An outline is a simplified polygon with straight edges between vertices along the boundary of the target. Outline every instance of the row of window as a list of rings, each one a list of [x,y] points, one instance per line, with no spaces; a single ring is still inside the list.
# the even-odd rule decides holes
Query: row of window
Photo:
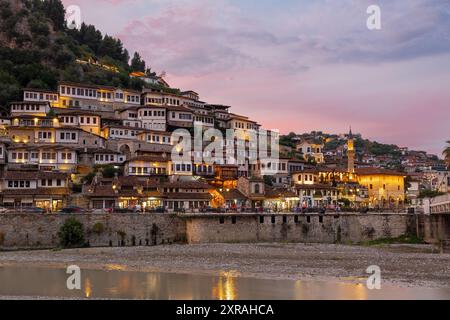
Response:
[[[300,190],[298,193],[299,196],[323,196],[336,196],[338,195],[338,191],[334,191],[316,190]]]
[[[212,166],[202,165],[198,165],[194,167],[196,173],[205,173],[212,174],[213,172],[213,168]]]
[[[75,141],[77,140],[77,136],[76,133],[72,132],[60,132],[60,140],[68,140]]]
[[[172,171],[181,172],[192,172],[192,165],[190,164],[172,164]]]
[[[52,138],[52,132],[43,131],[39,131],[38,134],[38,139],[41,140],[51,140]]]
[[[177,117],[181,120],[192,120],[192,115],[187,113],[179,113],[179,117]],[[173,111],[172,116],[172,118],[175,118],[175,114]]]
[[[112,162],[116,161],[114,159],[114,155],[102,154],[96,154],[95,156],[95,160],[98,161],[104,162],[102,161],[108,162]]]
[[[31,183],[30,181],[18,180],[9,180],[8,183],[8,188],[13,189],[18,189],[29,188],[31,187]],[[61,179],[51,180],[53,179],[42,179],[41,182],[41,186],[44,187],[52,187],[54,186],[61,187],[63,184]]]
[[[147,135],[147,141],[149,142],[160,143],[158,142],[166,143],[170,144],[171,140],[172,139],[168,136],[151,135]]]
[[[67,105],[70,107],[80,107],[80,101],[78,100],[69,100],[63,99],[62,101],[62,105],[65,107],[67,107]]]
[[[179,99],[167,98],[147,98],[147,103],[158,104],[166,104],[175,105],[179,106],[180,105],[180,101]]]
[[[197,116],[195,117],[195,121],[209,124],[214,124],[214,122],[213,118]]]
[[[53,125],[53,121],[51,120],[38,120],[36,123],[35,120],[25,119],[20,119],[22,120],[15,119],[13,123],[13,125],[17,126],[28,127],[34,126],[43,127],[52,127]]]
[[[138,134],[138,131],[131,130],[127,130],[111,129],[110,137],[111,136],[128,136],[129,134],[134,137],[135,136]]]
[[[239,122],[237,121],[235,122],[234,123],[234,128],[243,129],[257,129],[257,128],[254,124],[250,123]]]
[[[142,116],[147,117],[165,117],[165,112],[164,110],[154,111],[153,112],[150,110],[146,110],[142,111],[139,111],[139,116],[142,117]]]
[[[58,101],[58,96],[55,94],[34,93],[30,92],[25,92],[25,99],[29,99],[45,101]]]
[[[24,160],[35,159],[39,159],[39,152],[12,152],[11,155],[12,160]],[[56,152],[42,152],[41,155],[41,159],[44,160],[56,160],[57,156]],[[72,160],[73,158],[73,152],[62,152],[61,155],[61,159],[64,160]]]
[[[97,117],[91,117],[85,116],[87,117],[81,116],[80,119],[80,124],[84,124],[91,125],[89,124],[97,125],[98,121],[97,122]]]
[[[44,106],[29,104],[23,105],[25,104],[20,104],[22,105],[12,105],[11,108],[12,111],[45,111],[45,106]]]
[[[166,173],[166,168],[162,168],[146,167],[131,167],[130,166],[129,171],[131,174],[148,174],[165,175]]]

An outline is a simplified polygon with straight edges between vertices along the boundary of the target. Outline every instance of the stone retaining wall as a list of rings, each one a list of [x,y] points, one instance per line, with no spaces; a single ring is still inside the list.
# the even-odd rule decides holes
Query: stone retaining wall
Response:
[[[327,243],[359,243],[365,241],[383,238],[394,238],[415,231],[415,216],[403,214],[345,214],[320,216],[316,214],[312,215],[296,215],[292,214],[282,215],[255,215],[236,215],[235,218],[229,217],[222,219],[217,215],[201,216],[197,215],[186,218],[186,226],[187,242],[192,243],[219,242],[284,242]]]
[[[0,215],[0,249],[52,248],[59,246],[58,232],[62,224],[70,217],[74,217],[84,224],[85,236],[90,246],[142,246],[176,242],[187,243],[278,242],[354,243],[383,238],[394,238],[406,234],[416,234],[430,238],[436,238],[437,230],[447,230],[443,237],[448,237],[449,232],[450,218],[444,219],[447,227],[442,227],[444,222],[436,217],[420,222],[418,216],[402,214],[350,214],[342,213],[338,215],[328,214],[322,217],[316,214],[307,215],[283,214],[232,214],[228,215],[212,214],[185,214],[181,215],[171,214],[126,214],[54,215],[12,214]],[[103,227],[103,232],[95,234],[94,227],[99,222]]]
[[[185,242],[185,223],[175,215],[170,214],[160,215],[155,214],[141,215],[134,214],[70,215],[49,215],[27,214],[7,214],[0,216],[0,248],[6,249],[47,248],[57,247],[59,242],[58,232],[62,224],[70,217],[74,217],[83,224],[85,231],[85,238],[91,246],[151,245],[175,242]],[[101,223],[104,231],[99,234],[92,231],[95,224]]]

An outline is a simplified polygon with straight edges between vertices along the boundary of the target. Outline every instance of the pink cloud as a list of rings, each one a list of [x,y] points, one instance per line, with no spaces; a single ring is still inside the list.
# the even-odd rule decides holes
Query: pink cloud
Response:
[[[241,3],[220,0],[214,1],[198,0],[134,1],[132,6],[125,0],[101,0],[113,6],[93,6],[91,1],[79,0],[89,12],[102,19],[98,27],[121,38],[130,52],[139,51],[154,71],[167,71],[169,81],[173,86],[198,91],[202,99],[212,103],[232,105],[232,111],[250,116],[268,128],[279,129],[283,132],[314,130],[345,132],[350,124],[365,136],[385,142],[412,146],[439,152],[450,135],[448,121],[450,114],[448,103],[450,96],[445,84],[450,83],[450,58],[448,42],[448,22],[440,9],[441,0],[432,0],[438,5],[430,6],[421,0],[412,0],[406,5],[397,1],[384,3],[384,29],[378,33],[368,33],[364,26],[366,2],[343,2],[339,5],[329,1],[325,6],[315,2],[308,5],[297,3],[258,10],[258,2],[251,11]],[[411,16],[415,16],[414,23],[409,20]]]

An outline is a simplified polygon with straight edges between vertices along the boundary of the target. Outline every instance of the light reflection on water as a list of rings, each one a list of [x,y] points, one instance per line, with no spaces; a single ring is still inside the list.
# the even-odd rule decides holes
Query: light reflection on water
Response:
[[[244,278],[236,271],[221,272],[218,276],[148,272],[115,271],[118,269],[108,267],[104,270],[81,270],[82,282],[82,291],[71,291],[66,288],[66,281],[68,276],[64,269],[38,268],[29,268],[17,266],[0,267],[0,296],[34,296],[80,298],[145,299],[156,299],[189,300],[204,299],[223,300],[252,299],[281,299],[294,300],[317,299],[350,299],[354,300],[377,299],[450,299],[450,288],[445,289],[405,288],[383,285],[381,290],[368,290],[364,284],[340,283],[323,281],[275,280]]]

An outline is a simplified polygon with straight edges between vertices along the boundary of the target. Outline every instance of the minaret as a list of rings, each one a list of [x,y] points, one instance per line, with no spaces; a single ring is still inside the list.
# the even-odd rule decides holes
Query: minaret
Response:
[[[348,147],[347,151],[348,163],[348,172],[350,173],[354,173],[355,171],[355,157],[354,140],[352,132],[351,127],[350,128],[347,145]]]

